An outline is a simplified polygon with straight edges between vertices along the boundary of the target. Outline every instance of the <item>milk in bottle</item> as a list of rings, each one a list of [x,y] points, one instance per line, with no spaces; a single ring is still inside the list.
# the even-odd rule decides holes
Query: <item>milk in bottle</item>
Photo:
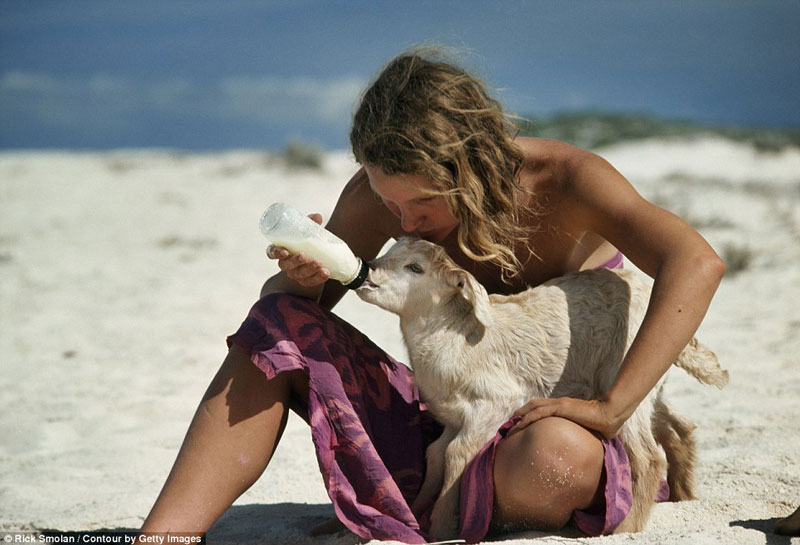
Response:
[[[273,244],[284,248],[293,253],[303,253],[310,258],[319,260],[330,272],[331,277],[351,289],[355,289],[361,285],[366,278],[368,271],[367,264],[354,255],[346,243],[288,204],[279,202],[271,205],[262,215],[259,225],[262,234]]]

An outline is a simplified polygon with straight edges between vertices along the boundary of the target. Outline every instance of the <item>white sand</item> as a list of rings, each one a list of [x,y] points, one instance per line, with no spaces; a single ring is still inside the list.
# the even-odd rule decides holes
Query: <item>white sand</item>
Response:
[[[224,338],[237,328],[274,265],[264,257],[265,244],[256,226],[262,210],[273,201],[287,200],[309,211],[330,212],[340,188],[355,168],[345,154],[329,154],[322,172],[292,171],[257,151],[201,155],[133,151],[109,153],[0,153],[0,407],[0,529],[82,530],[139,527],[171,466],[197,402],[226,352]],[[588,539],[532,533],[509,536],[506,543],[695,543],[732,544],[791,543],[769,533],[776,518],[790,513],[800,502],[800,256],[800,151],[764,154],[719,139],[671,144],[655,141],[617,146],[603,152],[647,197],[691,220],[721,253],[729,245],[752,258],[744,271],[725,279],[698,336],[716,351],[731,375],[730,387],[721,392],[695,383],[676,369],[668,386],[674,408],[696,420],[699,456],[698,501],[657,505],[644,533]],[[267,472],[212,529],[213,542],[345,545],[364,542],[348,532],[311,540],[306,529],[332,516],[305,425],[294,416]],[[395,318],[348,296],[336,310],[387,349],[403,358]]]

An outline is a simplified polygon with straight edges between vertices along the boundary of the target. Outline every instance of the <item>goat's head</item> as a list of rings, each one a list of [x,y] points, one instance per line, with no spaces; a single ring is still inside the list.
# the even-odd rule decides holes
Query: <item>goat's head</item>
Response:
[[[440,246],[423,240],[402,237],[382,256],[371,262],[369,275],[363,285],[356,292],[364,300],[406,318],[427,315],[437,307],[451,302],[457,297],[470,306],[474,318],[485,327],[492,323],[487,292],[471,274],[457,266]]]

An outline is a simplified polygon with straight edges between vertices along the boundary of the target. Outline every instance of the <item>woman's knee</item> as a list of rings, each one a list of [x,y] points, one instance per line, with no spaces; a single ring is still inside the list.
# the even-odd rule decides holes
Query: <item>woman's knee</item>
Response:
[[[228,354],[205,394],[203,402],[218,398],[229,407],[231,419],[237,421],[247,418],[271,407],[277,403],[287,406],[291,396],[295,395],[307,402],[308,392],[308,376],[301,370],[281,372],[270,380],[252,361],[246,350],[234,344],[230,349]]]
[[[574,510],[588,507],[594,501],[602,473],[604,452],[602,444],[591,432],[573,422],[555,417],[544,419],[505,439],[499,444],[494,468],[495,490],[498,516],[506,522],[522,523],[526,522],[544,528],[557,528],[566,524]]]

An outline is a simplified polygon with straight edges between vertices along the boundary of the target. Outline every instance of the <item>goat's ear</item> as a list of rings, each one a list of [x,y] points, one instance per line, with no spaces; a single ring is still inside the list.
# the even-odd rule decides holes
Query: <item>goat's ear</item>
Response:
[[[485,327],[490,327],[493,323],[488,294],[482,285],[470,274],[462,270],[456,270],[453,277],[455,287],[459,289],[462,297],[472,305],[475,318]]]

